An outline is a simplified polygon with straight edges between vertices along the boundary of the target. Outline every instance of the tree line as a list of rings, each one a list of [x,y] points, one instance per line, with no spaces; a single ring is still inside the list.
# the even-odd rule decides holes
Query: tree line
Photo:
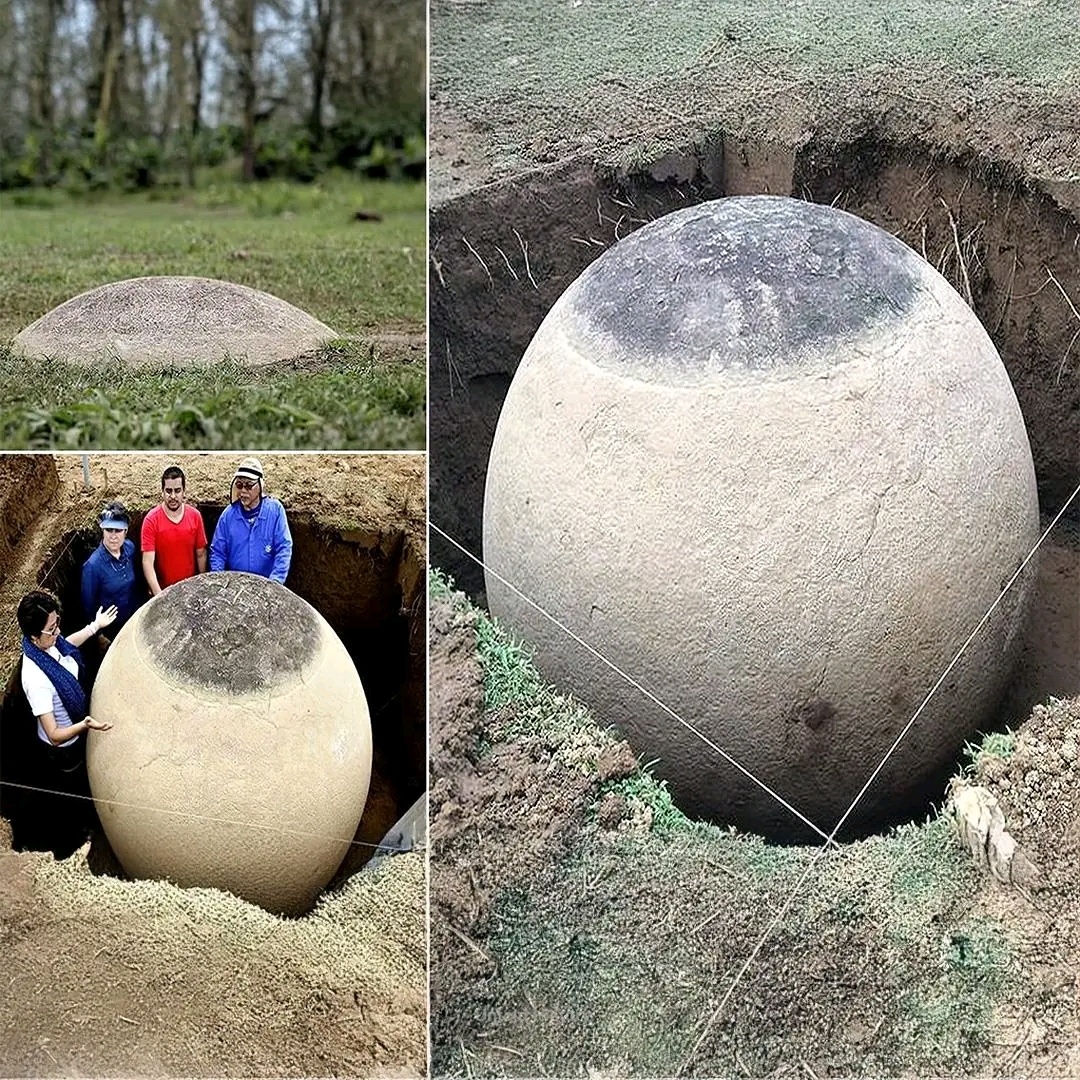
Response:
[[[247,181],[277,175],[309,180],[333,165],[375,176],[422,175],[425,155],[426,7],[424,0],[0,0],[0,187],[62,184],[73,188],[148,187],[165,181],[195,185],[197,168],[238,158],[240,176]]]

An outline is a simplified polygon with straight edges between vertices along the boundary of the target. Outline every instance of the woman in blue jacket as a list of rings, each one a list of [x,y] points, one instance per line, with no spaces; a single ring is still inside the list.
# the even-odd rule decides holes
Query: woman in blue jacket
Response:
[[[243,571],[259,575],[284,584],[290,568],[292,548],[292,539],[284,508],[280,501],[264,494],[262,465],[257,458],[247,458],[242,461],[235,472],[230,493],[230,504],[219,517],[210,546],[210,571]]]
[[[104,651],[140,604],[139,577],[136,571],[134,543],[126,537],[131,519],[122,503],[114,501],[106,505],[99,518],[102,540],[83,566],[81,582],[81,595],[84,611],[90,616],[100,608],[117,607],[117,617],[106,633],[100,629],[97,635],[98,646]]]

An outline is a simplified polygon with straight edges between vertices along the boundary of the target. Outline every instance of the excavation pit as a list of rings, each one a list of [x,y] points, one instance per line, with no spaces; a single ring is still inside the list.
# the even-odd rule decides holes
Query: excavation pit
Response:
[[[328,888],[337,888],[371,859],[383,837],[424,792],[426,766],[423,633],[422,558],[408,543],[404,533],[335,528],[312,513],[289,514],[294,547],[288,587],[324,616],[347,649],[363,684],[370,711],[374,752],[371,787],[354,842]],[[6,786],[0,789],[0,815],[11,823],[14,849],[52,851],[59,859],[70,855],[81,841],[83,823],[94,819],[92,804],[81,802],[82,814],[70,815],[72,801]],[[18,662],[8,676],[0,716],[2,779],[13,784],[42,787],[32,720],[20,685]],[[98,527],[88,524],[64,533],[45,556],[35,574],[38,584],[55,592],[63,604],[66,626],[79,627],[81,567],[101,539]],[[102,832],[96,829],[88,865],[97,873],[122,874]],[[210,538],[224,502],[197,502]],[[138,545],[143,513],[133,511],[129,535]],[[94,669],[92,647],[85,650]]]
[[[900,143],[872,134],[841,144],[817,136],[796,147],[717,136],[630,169],[601,166],[582,157],[479,188],[432,209],[431,521],[479,556],[483,497],[490,449],[501,407],[523,351],[558,297],[600,253],[638,227],[674,210],[731,194],[782,194],[836,205],[884,228],[921,254],[945,276],[975,312],[999,351],[1020,404],[1032,450],[1044,527],[1071,492],[1080,473],[1080,327],[1068,300],[1080,286],[1074,254],[1080,241],[1075,194],[1066,186],[1040,183],[1007,164],[973,155],[947,157],[916,143]],[[1037,701],[1080,693],[1076,596],[1080,507],[1075,507],[1043,548],[1030,630],[997,716],[997,725],[1018,725]],[[477,600],[484,601],[482,570],[433,530],[431,559]],[[916,796],[866,828],[874,830],[922,816],[943,798],[944,783],[959,759],[937,773]],[[667,567],[654,568],[661,583]]]

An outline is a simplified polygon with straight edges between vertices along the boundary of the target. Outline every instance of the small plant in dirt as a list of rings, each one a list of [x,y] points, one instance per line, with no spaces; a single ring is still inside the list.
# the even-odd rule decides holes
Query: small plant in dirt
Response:
[[[986,763],[992,760],[1007,761],[1013,756],[1016,748],[1016,733],[1009,728],[1004,731],[985,734],[980,742],[966,743],[964,749],[964,756],[968,759],[963,768],[961,775],[965,777],[978,776]]]

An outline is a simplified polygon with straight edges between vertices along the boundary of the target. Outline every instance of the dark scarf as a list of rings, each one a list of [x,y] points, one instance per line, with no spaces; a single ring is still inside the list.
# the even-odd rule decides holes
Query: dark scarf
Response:
[[[89,710],[85,692],[78,679],[74,676],[55,659],[30,641],[25,635],[22,642],[23,654],[40,667],[54,687],[73,724],[84,720]],[[73,656],[76,660],[80,677],[83,672],[83,663],[79,649],[61,636],[57,638],[56,645],[61,654],[65,656]]]

